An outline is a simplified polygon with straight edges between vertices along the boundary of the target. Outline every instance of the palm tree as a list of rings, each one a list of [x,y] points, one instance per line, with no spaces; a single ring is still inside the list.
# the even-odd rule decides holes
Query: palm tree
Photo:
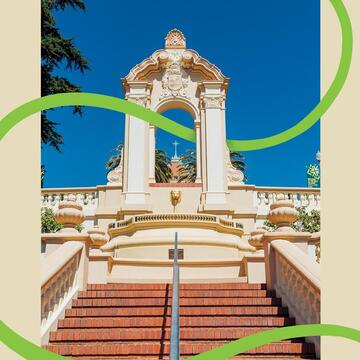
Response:
[[[244,155],[237,151],[230,151],[230,159],[232,164],[235,168],[243,173],[245,173],[246,167],[246,165],[244,161],[245,157]],[[246,176],[244,176],[244,179],[246,179]]]
[[[195,182],[196,178],[196,150],[190,149],[189,149],[185,151],[185,154],[181,155],[178,167],[178,183],[182,182],[189,183]]]
[[[178,182],[183,182],[188,183],[195,182],[196,178],[196,150],[186,150],[185,154],[180,157],[180,164],[178,168],[178,172],[179,176]],[[237,151],[230,151],[230,159],[232,164],[236,169],[241,171],[241,172],[245,173],[246,165],[244,161],[244,155],[243,155]],[[244,180],[246,181],[246,176],[244,176]]]
[[[169,157],[167,157],[166,152],[160,149],[155,149],[155,178],[156,182],[162,183],[166,183],[170,182],[171,176],[171,170],[170,166],[171,162]],[[105,166],[108,171],[109,172],[116,168],[120,164],[122,155],[123,143],[121,142],[114,151],[116,153],[110,157],[106,163]]]
[[[114,148],[115,155],[110,156],[110,157],[106,163],[105,166],[108,171],[108,173],[114,169],[120,164],[121,160],[123,145],[123,144],[121,141],[116,148],[115,150]]]
[[[169,183],[171,178],[172,174],[170,166],[171,162],[169,157],[167,156],[165,151],[160,149],[156,149],[155,152],[155,179],[157,183]]]

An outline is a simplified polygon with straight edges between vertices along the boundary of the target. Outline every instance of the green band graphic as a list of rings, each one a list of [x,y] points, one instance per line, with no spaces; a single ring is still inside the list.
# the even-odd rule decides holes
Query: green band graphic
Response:
[[[84,93],[67,93],[52,95],[36,99],[22,105],[11,112],[0,121],[0,140],[15,125],[29,116],[40,111],[61,106],[80,105],[97,107],[125,113],[132,115],[168,132],[189,141],[195,142],[195,135],[194,130],[181,125],[161,115],[137,105],[118,98],[98,94]],[[350,20],[346,10],[341,0],[330,0],[337,14],[341,26],[342,36],[342,50],[340,63],[334,80],[326,93],[319,103],[311,112],[295,125],[287,130],[272,136],[260,139],[248,140],[227,140],[229,149],[235,151],[245,151],[262,149],[277,145],[290,140],[312,127],[329,108],[340,92],[346,80],[350,67],[352,55],[352,29]]]
[[[353,341],[360,343],[360,331],[356,329],[332,324],[311,324],[307,325],[300,325],[275,329],[257,333],[229,343],[205,353],[193,356],[188,359],[195,360],[222,360],[265,344],[295,338],[317,336],[330,336],[346,338]],[[0,320],[0,340],[11,349],[26,359],[31,360],[65,360],[65,357],[47,351],[33,344],[14,332]]]

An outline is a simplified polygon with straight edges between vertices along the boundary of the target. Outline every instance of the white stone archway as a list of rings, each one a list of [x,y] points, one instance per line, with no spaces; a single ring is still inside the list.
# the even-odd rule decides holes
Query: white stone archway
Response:
[[[185,38],[179,30],[175,29],[169,32],[165,40],[165,49],[157,50],[149,57],[134,67],[122,81],[125,97],[128,101],[132,101],[160,113],[173,108],[185,110],[193,116],[196,135],[197,165],[197,182],[202,183],[202,198],[201,203],[208,207],[226,204],[226,196],[229,182],[242,182],[243,174],[233,168],[229,159],[229,153],[226,143],[226,124],[225,107],[226,95],[229,79],[223,75],[220,69],[202,57],[195,51],[186,48]],[[125,204],[148,204],[149,184],[155,181],[155,128],[148,123],[126,114],[125,136],[123,160],[118,173],[122,175],[123,190],[125,197]]]
[[[152,110],[159,113],[162,113],[168,110],[175,109],[182,110],[188,113],[193,119],[195,132],[196,132],[196,157],[197,155],[196,164],[196,183],[202,183],[201,170],[201,165],[200,130],[200,112],[189,99],[176,97],[177,98],[166,98],[158,102]],[[155,130],[153,126],[150,126],[150,138],[149,142],[150,160],[149,166],[150,175],[149,182],[155,182],[155,176],[154,172],[155,168]]]

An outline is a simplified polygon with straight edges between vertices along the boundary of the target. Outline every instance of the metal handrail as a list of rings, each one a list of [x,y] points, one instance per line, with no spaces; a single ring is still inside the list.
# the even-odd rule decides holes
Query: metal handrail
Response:
[[[179,317],[179,276],[178,253],[178,232],[175,233],[174,248],[173,274],[172,297],[171,322],[170,350],[170,360],[180,360],[180,340]]]

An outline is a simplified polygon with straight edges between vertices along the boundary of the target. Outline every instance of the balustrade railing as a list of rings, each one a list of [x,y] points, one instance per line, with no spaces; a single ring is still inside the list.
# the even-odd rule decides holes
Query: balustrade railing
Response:
[[[314,188],[275,187],[254,187],[254,206],[257,207],[260,214],[265,214],[268,212],[270,204],[276,201],[278,195],[282,194],[291,200],[296,207],[302,206],[306,207],[310,212],[313,209],[320,210],[320,189]],[[41,202],[41,207],[47,207],[57,211],[58,203],[62,200],[66,200],[69,195],[75,195],[77,202],[83,206],[85,212],[94,211],[98,206],[98,192],[96,187],[80,187],[78,188],[54,188],[42,189]],[[198,215],[202,217],[207,215]],[[140,217],[138,221],[142,221]]]
[[[319,210],[321,197],[320,196],[320,189],[316,188],[297,188],[283,187],[285,188],[277,187],[255,187],[255,203],[254,205],[258,208],[260,212],[267,213],[270,205],[276,201],[278,195],[283,195],[287,198],[297,207],[303,206],[309,210],[315,209]]]
[[[41,272],[42,276],[41,287],[41,337],[48,333],[50,329],[64,310],[66,306],[76,294],[79,289],[81,279],[79,279],[79,269],[82,250],[84,245],[78,242],[69,241],[65,243],[51,254],[43,259]]]
[[[151,224],[155,226],[159,225],[162,226],[185,223],[188,226],[206,226],[214,228],[216,227],[223,230],[225,232],[243,233],[243,225],[235,221],[224,219],[213,215],[197,214],[149,214],[145,215],[136,215],[126,220],[122,220],[109,224],[108,227],[110,233],[116,233],[125,231],[129,227],[139,227]]]
[[[267,284],[269,288],[275,290],[278,296],[282,298],[283,304],[289,308],[290,316],[295,317],[298,324],[307,324],[320,323],[320,266],[315,260],[295,245],[288,241],[284,240],[272,240],[269,247],[265,247],[265,256]],[[319,356],[320,346],[319,338],[311,338],[310,341],[314,342],[317,354]]]
[[[41,207],[45,207],[50,208],[53,210],[57,210],[59,202],[63,200],[67,200],[70,195],[74,195],[76,197],[76,201],[83,206],[84,211],[89,210],[95,210],[98,205],[98,193],[96,187],[91,187],[87,188],[60,188],[46,189],[42,189],[41,194]]]

